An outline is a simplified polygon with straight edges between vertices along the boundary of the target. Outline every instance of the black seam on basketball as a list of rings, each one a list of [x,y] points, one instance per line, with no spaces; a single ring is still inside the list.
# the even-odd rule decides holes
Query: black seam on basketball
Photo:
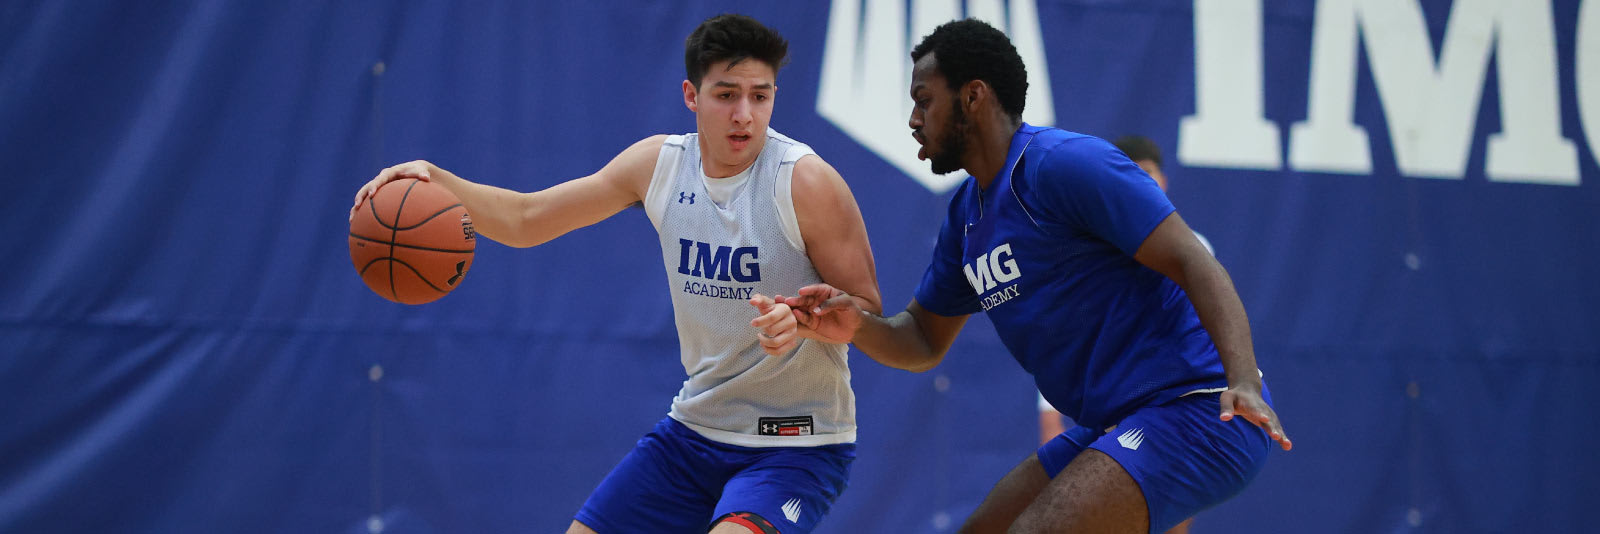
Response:
[[[376,192],[370,196],[368,201],[369,205],[369,212],[373,215],[374,219],[382,228],[389,229],[394,229],[394,227],[386,223],[378,216],[377,197]],[[398,212],[397,215],[397,219],[396,223],[398,223]]]
[[[424,277],[413,267],[401,260],[390,257],[383,257],[372,260],[361,268],[359,273],[363,275],[366,269],[379,262],[387,261],[402,265],[418,275],[418,278],[421,279],[432,288],[443,293],[449,292],[435,286]],[[391,279],[393,270],[391,265]],[[399,295],[395,295],[397,300]]]
[[[412,190],[418,182],[414,180],[407,188],[401,199],[396,211],[396,227],[398,227],[398,223],[403,210],[404,205]],[[400,300],[394,282],[394,270],[391,265],[390,272],[390,291],[395,300]],[[395,227],[391,233],[390,244],[389,258],[393,259],[395,243],[399,229]],[[420,279],[420,273],[417,273]],[[411,266],[407,265],[408,269]]]
[[[461,207],[463,205],[458,203],[444,208],[413,225],[404,227],[398,227],[395,229],[400,230],[407,230],[419,227],[446,212],[457,207]],[[398,215],[396,223],[398,225]]]
[[[366,264],[361,267],[358,271],[358,275],[364,275],[365,271],[373,265],[381,261],[388,260],[392,260],[392,258],[386,257],[379,257],[381,258],[376,258],[370,261]]]
[[[390,258],[385,258],[395,263],[405,267],[416,275],[421,280],[431,288],[441,293],[448,293],[448,290],[440,288],[431,283],[422,273],[404,261],[392,257]],[[391,266],[391,279],[393,276],[393,269]],[[398,300],[398,295],[395,296]]]
[[[402,243],[396,243],[380,239],[363,236],[351,232],[349,237],[382,245],[389,245],[393,247],[400,247],[409,249],[449,253],[471,254],[475,249],[447,249],[427,247]]]

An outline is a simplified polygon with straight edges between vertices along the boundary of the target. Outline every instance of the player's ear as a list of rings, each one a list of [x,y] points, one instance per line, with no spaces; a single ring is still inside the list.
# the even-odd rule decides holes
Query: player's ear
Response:
[[[963,85],[961,89],[961,102],[964,107],[964,111],[970,114],[976,111],[976,108],[982,100],[994,98],[990,87],[982,80],[974,79]]]
[[[696,104],[697,89],[692,82],[684,79],[683,84],[684,102],[687,108],[692,112],[697,112],[697,102]]]

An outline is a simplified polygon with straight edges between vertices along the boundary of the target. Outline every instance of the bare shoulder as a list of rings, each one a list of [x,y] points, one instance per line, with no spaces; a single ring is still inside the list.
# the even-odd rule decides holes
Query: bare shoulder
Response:
[[[597,173],[604,181],[633,192],[642,199],[654,172],[661,148],[668,135],[658,134],[637,141],[625,149],[615,157]]]
[[[622,160],[631,165],[644,164],[649,166],[648,170],[652,170],[661,148],[668,137],[666,134],[658,134],[640,140],[630,146],[617,156],[616,160]]]
[[[801,158],[796,162],[792,178],[791,190],[797,208],[806,209],[828,209],[847,201],[853,206],[853,197],[848,186],[838,171],[819,156],[812,153]]]
[[[840,173],[820,157],[813,154],[804,156],[796,162],[791,185],[792,200],[801,232],[809,247],[815,237],[826,236],[838,239],[843,231],[860,227],[862,219],[856,199]]]
[[[794,178],[798,187],[800,181],[805,180],[807,185],[819,185],[836,181],[843,182],[843,178],[836,169],[816,154],[807,154],[796,161],[795,165]]]

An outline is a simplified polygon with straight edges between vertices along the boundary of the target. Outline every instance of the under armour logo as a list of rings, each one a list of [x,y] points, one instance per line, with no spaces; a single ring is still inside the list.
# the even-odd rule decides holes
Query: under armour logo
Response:
[[[1137,450],[1143,442],[1144,436],[1141,428],[1135,428],[1125,432],[1116,439],[1124,447],[1131,450]]]
[[[785,503],[781,508],[785,518],[789,520],[792,523],[797,523],[800,516],[801,508],[801,504],[798,498],[792,498]]]
[[[678,200],[679,204],[687,202],[689,204],[694,204],[695,197],[695,193],[680,192],[680,196]]]
[[[456,273],[447,280],[447,285],[453,286],[463,277],[466,261],[461,261],[456,264],[455,269]]]
[[[762,425],[762,432],[767,433],[773,433],[777,432],[777,425],[769,423]]]

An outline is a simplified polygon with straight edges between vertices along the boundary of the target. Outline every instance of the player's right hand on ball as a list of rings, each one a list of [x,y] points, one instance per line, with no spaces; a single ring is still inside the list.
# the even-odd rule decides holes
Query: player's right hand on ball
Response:
[[[442,169],[429,162],[422,160],[416,160],[386,168],[357,191],[348,217],[353,220],[355,213],[362,203],[379,189],[383,185],[391,181],[406,178],[412,178],[424,181],[431,181],[435,173],[443,173]]]

